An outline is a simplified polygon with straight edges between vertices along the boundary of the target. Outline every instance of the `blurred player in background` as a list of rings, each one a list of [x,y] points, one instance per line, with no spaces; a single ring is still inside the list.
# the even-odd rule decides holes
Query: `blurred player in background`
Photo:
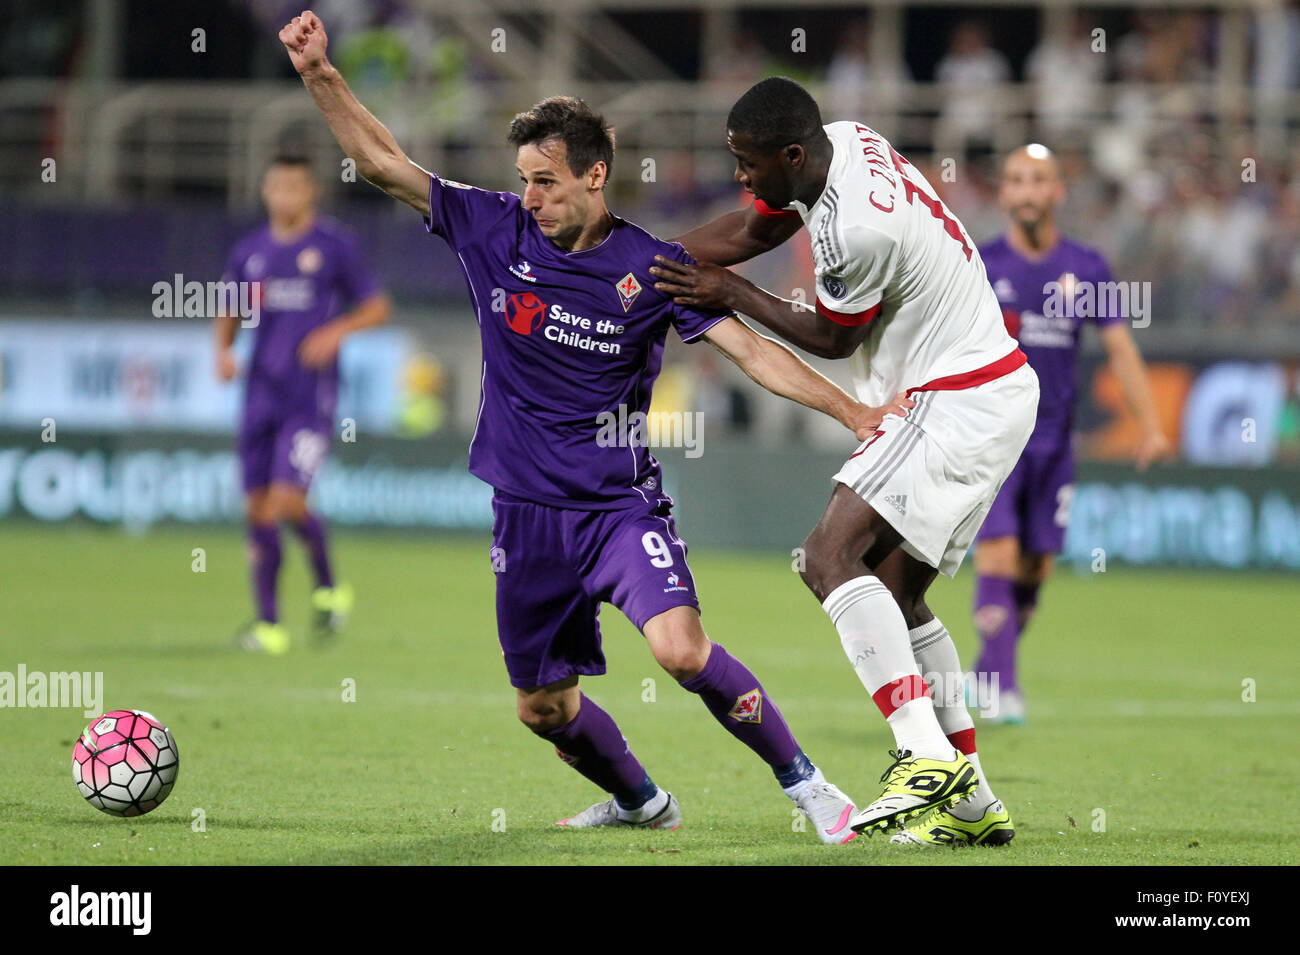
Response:
[[[656,660],[684,689],[698,696],[719,724],[762,759],[826,844],[848,842],[853,804],[804,754],[780,711],[749,668],[705,635],[685,544],[677,535],[659,464],[629,424],[633,416],[647,413],[670,325],[687,342],[705,338],[765,388],[833,416],[855,433],[870,433],[896,402],[868,409],[781,346],[751,330],[728,311],[683,308],[651,287],[647,267],[657,253],[689,262],[684,252],[607,211],[604,193],[614,155],[614,134],[600,115],[575,98],[553,97],[516,116],[508,132],[524,194],[486,191],[432,175],[408,159],[387,129],[358,102],[326,56],[327,38],[319,18],[305,10],[279,36],[340,145],[366,179],[422,214],[428,229],[458,253],[483,337],[482,402],[469,460],[470,471],[493,487],[493,546],[498,634],[521,723],[554,746],[562,760],[613,797],[559,823],[567,827],[679,827],[679,802],[652,781],[609,714],[580,692],[579,677],[605,673],[598,618],[602,603],[613,603],[643,634]]]
[[[1110,270],[1100,253],[1060,234],[1054,212],[1066,195],[1056,158],[1043,145],[1031,144],[1012,153],[1004,162],[999,200],[1010,221],[1009,232],[979,249],[1009,330],[1038,374],[1041,386],[1036,426],[1018,463],[1007,479],[977,536],[974,564],[978,577],[974,600],[974,619],[983,647],[973,671],[968,697],[989,717],[1000,722],[1023,723],[1026,712],[1016,673],[1017,643],[1037,603],[1037,595],[1063,545],[1073,491],[1072,422],[1080,335],[1085,319],[1095,323],[1113,371],[1141,429],[1135,456],[1140,470],[1168,450],[1168,442],[1160,428],[1143,362],[1127,326],[1129,315],[1111,313]],[[1061,315],[1063,296],[1081,304]],[[1095,306],[1083,306],[1085,293]]]
[[[257,619],[239,637],[244,648],[278,654],[288,651],[291,636],[278,617],[277,584],[281,560],[280,524],[288,521],[305,546],[316,586],[311,596],[314,634],[325,638],[340,631],[353,602],[349,586],[335,583],[323,520],[307,506],[307,491],[328,450],[334,425],[339,381],[338,352],[345,335],[386,322],[391,306],[351,239],[336,223],[316,215],[318,187],[305,158],[281,155],[270,164],[261,187],[269,222],[235,243],[222,281],[260,283],[259,320],[246,377],[246,390],[237,441],[248,520],[248,551]],[[224,315],[216,320],[216,371],[221,380],[231,381],[239,371],[232,349],[240,318]]]
[[[939,571],[954,576],[988,509],[1032,431],[1038,399],[1038,380],[1005,327],[975,245],[923,176],[879,134],[860,123],[838,122],[823,126],[818,105],[798,83],[776,76],[751,87],[734,105],[727,121],[727,144],[737,163],[735,178],[756,197],[751,208],[726,215],[684,236],[681,241],[701,266],[657,259],[658,287],[684,305],[732,308],[822,358],[849,358],[859,398],[869,406],[905,390],[905,407],[889,415],[837,473],[830,503],[805,543],[804,579],[830,617],[856,673],[893,731],[897,745],[879,797],[854,815],[854,830],[884,829],[918,816],[895,840],[925,844],[1005,844],[1015,835],[1010,816],[985,779],[975,747],[973,722],[964,704],[959,658],[950,634],[926,604],[925,593]],[[809,230],[816,275],[816,309],[772,295],[722,267],[746,260],[789,239],[802,224]]]

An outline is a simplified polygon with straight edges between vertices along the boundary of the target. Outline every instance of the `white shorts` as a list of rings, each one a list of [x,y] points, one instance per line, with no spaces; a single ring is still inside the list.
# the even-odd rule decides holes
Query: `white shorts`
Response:
[[[903,536],[903,550],[950,577],[954,576],[1000,489],[1018,461],[1035,424],[1039,392],[1038,377],[1027,364],[993,381],[960,390],[915,391],[911,396],[916,403],[904,418],[887,414],[875,435],[862,444],[833,478],[861,496]]]

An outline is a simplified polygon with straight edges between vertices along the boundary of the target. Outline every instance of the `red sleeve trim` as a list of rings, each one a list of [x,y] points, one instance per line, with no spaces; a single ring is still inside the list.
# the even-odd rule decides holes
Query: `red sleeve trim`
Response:
[[[794,210],[780,209],[776,209],[770,206],[761,199],[756,198],[753,204],[754,210],[764,217],[773,218],[779,218],[799,214]]]
[[[840,325],[853,327],[867,324],[875,318],[881,312],[881,302],[864,311],[855,313],[840,312],[827,308],[818,297],[816,304],[817,311],[823,316]]]

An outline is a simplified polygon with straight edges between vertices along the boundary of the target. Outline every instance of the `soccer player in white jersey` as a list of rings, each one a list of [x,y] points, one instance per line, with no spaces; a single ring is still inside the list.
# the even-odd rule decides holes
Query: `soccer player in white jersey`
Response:
[[[682,304],[728,307],[751,318],[821,358],[850,358],[859,399],[872,405],[905,391],[904,416],[890,414],[838,471],[829,505],[806,541],[804,580],[828,612],[856,672],[893,731],[897,744],[881,795],[853,817],[855,831],[886,829],[916,817],[894,840],[926,844],[1006,844],[1014,834],[1011,817],[987,784],[975,749],[973,722],[965,707],[960,663],[951,636],[925,603],[925,592],[939,571],[952,577],[1033,429],[1039,392],[1036,376],[1007,330],[975,245],[923,176],[878,133],[858,122],[823,124],[817,104],[800,85],[779,76],[761,81],[738,99],[728,118],[727,143],[737,162],[735,178],[756,197],[752,207],[722,217],[680,238],[700,264],[690,266],[657,257],[657,287]],[[815,309],[774,296],[722,267],[743,261],[786,241],[803,224],[809,229],[816,276]]]

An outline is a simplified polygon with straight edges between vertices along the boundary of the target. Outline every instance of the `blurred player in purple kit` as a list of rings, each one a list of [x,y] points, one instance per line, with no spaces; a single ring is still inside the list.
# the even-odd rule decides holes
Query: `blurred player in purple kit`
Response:
[[[614,603],[643,634],[656,660],[685,690],[697,694],[721,725],[769,765],[786,794],[811,819],[823,843],[846,843],[854,805],[805,756],[776,705],[746,666],[705,635],[685,545],[677,533],[658,463],[630,424],[647,411],[670,326],[686,341],[708,340],[764,387],[833,416],[857,434],[869,434],[891,407],[863,406],[777,343],[754,332],[727,311],[679,307],[654,288],[648,269],[657,254],[690,262],[682,247],[662,241],[607,211],[604,194],[614,155],[613,133],[601,116],[577,99],[553,96],[514,118],[509,134],[524,195],[478,189],[432,175],[409,160],[384,126],[359,104],[325,56],[327,39],[319,19],[307,10],[281,31],[280,38],[339,143],[366,179],[423,214],[428,229],[456,251],[476,310],[482,342],[481,403],[468,468],[494,488],[493,568],[497,574],[497,629],[521,722],[555,747],[560,758],[613,797],[561,822],[566,827],[629,826],[676,829],[681,819],[677,800],[650,780],[609,714],[580,692],[579,677],[606,672],[597,617],[602,602]],[[628,429],[609,440],[609,419]]]
[[[268,212],[268,224],[238,241],[229,257],[222,281],[259,283],[258,318],[237,442],[247,512],[249,553],[257,618],[239,637],[244,648],[278,654],[289,650],[290,634],[278,618],[277,583],[281,560],[280,523],[289,522],[307,549],[316,587],[312,594],[313,626],[318,638],[339,633],[353,602],[350,587],[334,581],[323,521],[307,507],[307,491],[328,450],[334,425],[339,380],[338,350],[345,335],[386,322],[391,306],[349,236],[334,222],[316,216],[317,187],[306,159],[283,155],[272,162],[265,175],[261,193]],[[220,316],[215,325],[217,375],[228,382],[239,372],[232,348],[240,318]]]
[[[984,646],[972,674],[968,695],[980,704],[981,712],[1001,722],[1023,723],[1026,712],[1016,673],[1017,644],[1063,544],[1073,490],[1072,421],[1080,331],[1085,320],[1095,323],[1114,372],[1142,430],[1135,456],[1140,470],[1168,450],[1168,443],[1159,426],[1144,366],[1127,324],[1133,315],[1112,313],[1113,302],[1135,301],[1106,294],[1112,275],[1099,252],[1062,236],[1053,217],[1066,193],[1055,158],[1046,147],[1035,143],[1013,152],[1005,161],[999,199],[1012,224],[1007,234],[979,249],[1007,325],[1039,377],[1041,388],[1036,426],[1015,469],[1003,485],[977,536],[974,562],[978,577],[974,602],[975,625]],[[1060,308],[1067,296],[1076,307]]]

